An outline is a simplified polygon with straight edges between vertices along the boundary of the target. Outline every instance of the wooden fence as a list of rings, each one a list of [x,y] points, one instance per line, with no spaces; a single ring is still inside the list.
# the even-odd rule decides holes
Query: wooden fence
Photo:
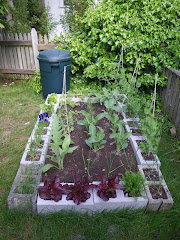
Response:
[[[21,34],[8,34],[0,28],[0,78],[13,79],[11,78],[18,79],[24,79],[25,77],[33,75],[38,68],[39,64],[37,57],[39,55],[39,51],[43,50],[56,48],[57,45],[52,42],[50,44],[47,35],[42,36],[37,34],[36,30],[33,28],[30,33],[26,34],[27,33]]]
[[[177,130],[179,137],[180,135],[180,71],[179,71],[172,69],[163,68],[163,74],[168,77],[167,83],[167,87],[163,89],[162,88],[161,95],[162,99],[162,103],[164,111],[168,114],[170,120],[175,126]]]

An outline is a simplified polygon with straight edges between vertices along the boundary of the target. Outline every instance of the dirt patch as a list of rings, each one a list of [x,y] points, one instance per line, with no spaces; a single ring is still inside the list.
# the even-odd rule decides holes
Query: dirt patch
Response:
[[[149,186],[149,189],[153,199],[157,199],[161,198],[164,199],[168,199],[167,196],[167,195],[163,187],[159,185],[153,185]]]
[[[134,172],[137,172],[137,164],[135,155],[128,139],[128,146],[125,150],[121,150],[116,156],[116,145],[114,139],[110,139],[109,136],[112,132],[111,130],[111,125],[106,117],[97,122],[96,126],[100,126],[104,130],[105,134],[104,140],[107,142],[104,144],[104,148],[99,150],[95,152],[89,149],[88,145],[85,143],[85,139],[89,138],[86,128],[76,122],[74,124],[74,130],[71,134],[71,138],[74,142],[74,146],[79,146],[72,154],[66,154],[64,161],[64,169],[60,170],[53,168],[47,172],[47,176],[52,179],[56,176],[60,177],[61,182],[72,182],[73,180],[69,170],[75,169],[81,180],[85,176],[87,176],[88,163],[90,167],[90,181],[98,180],[95,174],[100,174],[106,177],[111,177],[117,175],[121,176],[125,173],[126,169],[130,169]],[[93,112],[94,116],[106,110],[105,108],[99,104],[93,104]],[[53,154],[49,147],[45,163],[47,164],[51,164],[53,163],[50,158]],[[77,106],[72,110],[77,111],[84,110],[88,111],[87,106],[83,104],[78,104],[81,106]],[[80,113],[76,116],[77,120],[81,120],[85,117]],[[120,119],[123,119],[121,115],[119,114]],[[84,165],[83,158],[85,162]],[[43,174],[43,179],[45,176]]]
[[[147,181],[159,181],[160,179],[159,180],[159,175],[157,171],[155,170],[157,169],[152,169],[146,168],[148,169],[143,169],[143,171],[145,175]]]

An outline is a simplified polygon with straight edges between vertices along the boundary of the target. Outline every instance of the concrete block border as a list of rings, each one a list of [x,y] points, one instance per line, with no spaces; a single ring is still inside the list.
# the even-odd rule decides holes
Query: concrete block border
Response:
[[[158,157],[155,153],[152,153],[154,157],[154,159],[150,160],[145,160],[142,155],[142,153],[143,151],[139,148],[137,142],[135,141],[141,140],[139,141],[145,140],[146,142],[146,138],[145,138],[141,136],[132,136],[131,134],[130,139],[131,145],[135,153],[137,161],[139,165],[152,165],[152,166],[156,165],[160,167],[161,165],[161,163]]]
[[[42,213],[55,212],[64,209],[68,210],[69,209],[82,212],[87,212],[90,214],[97,211],[100,212],[104,210],[111,211],[109,210],[118,209],[129,208],[133,209],[142,208],[147,208],[147,210],[155,211],[160,210],[166,210],[171,208],[173,204],[173,200],[171,196],[167,186],[163,178],[161,176],[161,183],[169,199],[152,199],[152,197],[148,186],[149,182],[145,186],[145,192],[142,197],[137,198],[137,200],[134,198],[125,196],[123,190],[116,190],[117,194],[117,198],[111,199],[107,202],[105,202],[97,196],[96,190],[89,190],[91,194],[91,198],[86,201],[86,202],[79,205],[75,205],[72,201],[67,201],[65,195],[63,195],[62,200],[57,203],[51,200],[44,200],[39,198],[37,189],[40,183],[42,170],[45,160],[45,156],[47,152],[50,139],[50,134],[49,130],[51,129],[53,116],[57,111],[59,107],[59,103],[64,100],[60,97],[63,95],[58,94],[58,98],[57,102],[54,106],[54,112],[49,119],[50,125],[44,129],[47,129],[47,133],[41,137],[44,142],[43,147],[38,151],[41,151],[41,156],[39,161],[27,161],[25,160],[31,141],[34,139],[36,130],[39,122],[39,118],[37,121],[30,137],[27,144],[20,163],[20,167],[15,178],[10,192],[8,198],[8,205],[10,209],[18,208],[27,210],[34,213]],[[156,154],[154,154],[156,161],[145,161],[141,154],[143,150],[139,149],[136,140],[147,140],[141,136],[130,136],[129,139],[136,156],[138,167],[141,172],[143,176],[143,168],[147,167],[152,167],[158,169],[160,174],[162,175],[159,169],[161,164]],[[17,188],[19,183],[30,175],[35,181],[31,184],[34,190],[34,193],[26,194],[18,193]],[[78,98],[72,97],[71,101],[78,102],[87,102],[89,98],[88,97],[82,98],[78,94]],[[125,113],[122,111],[123,121],[127,122],[130,121],[139,121],[139,118],[127,118]],[[125,126],[127,132],[131,132],[132,130],[127,123]],[[118,103],[123,109],[124,104]],[[153,184],[159,184],[159,182],[153,182]],[[91,97],[92,101],[95,97]],[[47,99],[45,103],[47,104]],[[42,112],[40,110],[40,115]]]
[[[15,209],[26,210],[26,211],[31,213],[31,212],[35,213],[36,211],[37,191],[37,185],[39,185],[41,177],[39,171],[37,175],[25,175],[23,171],[22,173],[20,167],[17,173],[12,186],[7,200],[9,209]],[[26,187],[27,187],[27,183],[26,179],[28,179],[29,178],[31,179],[29,185],[29,190],[26,188],[27,189],[23,190],[28,192],[24,193],[22,188],[22,193],[19,189],[22,187],[24,182]]]
[[[127,197],[122,190],[116,190],[117,197],[115,198],[111,198],[106,202],[101,199],[97,194],[96,190],[94,189],[89,189],[91,190],[87,191],[91,193],[91,197],[84,203],[79,204],[81,205],[77,205],[71,200],[67,201],[65,195],[62,196],[62,201],[61,199],[58,203],[52,200],[45,200],[41,199],[38,194],[37,203],[37,212],[38,214],[55,212],[63,209],[67,210],[71,210],[83,212],[87,212],[91,215],[95,212],[101,212],[104,210],[109,211],[117,209],[119,210],[121,209],[128,208],[133,210],[141,208],[146,208],[148,201],[148,199],[145,193],[143,193],[143,197],[139,197],[136,199],[133,197]],[[93,184],[99,184],[100,182],[96,181],[98,182],[93,182]],[[39,184],[43,186],[43,183]],[[67,183],[70,184],[72,183]]]
[[[159,177],[159,181],[153,181],[149,180],[149,182],[146,178],[145,187],[146,193],[149,200],[148,201],[147,210],[154,211],[160,210],[160,211],[164,210],[168,210],[172,207],[173,203],[173,201],[172,197],[168,188],[161,172],[158,166],[140,165],[138,165],[138,168],[141,173],[145,179],[145,175],[143,170],[146,169],[156,170],[158,173]],[[149,186],[153,186],[152,185],[158,186],[162,186],[165,191],[166,195],[167,195],[167,199],[160,198],[156,199],[153,199],[151,194],[150,191]]]

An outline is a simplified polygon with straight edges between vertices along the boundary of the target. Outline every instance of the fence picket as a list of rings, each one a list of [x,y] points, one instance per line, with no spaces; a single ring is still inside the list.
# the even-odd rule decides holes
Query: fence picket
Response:
[[[19,67],[21,69],[23,69],[22,59],[20,46],[17,46],[17,55]],[[15,40],[19,40],[17,33],[15,33]]]
[[[37,35],[36,29],[32,29],[31,33],[25,34],[16,34],[18,33],[8,35],[3,29],[0,29],[0,52],[1,56],[0,63],[0,72],[4,74],[5,75],[0,75],[1,79],[3,77],[10,76],[12,76],[8,74],[14,74],[18,77],[17,78],[21,77],[19,78],[25,77],[22,75],[24,69],[24,74],[34,74],[36,69],[39,67],[39,63],[37,59],[40,50],[42,50],[51,49],[56,47],[56,45],[52,43],[50,45],[48,42],[48,38],[46,34],[45,36]]]
[[[178,135],[180,136],[180,72],[176,70],[172,69],[168,69],[164,68],[163,71],[164,75],[166,75],[168,79],[167,82],[167,87],[161,91],[162,103],[163,108],[166,113],[168,114],[169,118],[171,121],[175,126],[177,130]]]

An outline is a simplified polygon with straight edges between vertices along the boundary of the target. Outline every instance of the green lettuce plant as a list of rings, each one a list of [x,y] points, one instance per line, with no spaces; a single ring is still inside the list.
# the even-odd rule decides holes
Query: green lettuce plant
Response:
[[[140,172],[135,173],[128,170],[127,169],[124,175],[123,175],[121,179],[122,181],[122,185],[124,186],[125,190],[129,195],[129,196],[137,198],[137,197],[142,196],[142,192],[144,188],[145,178],[144,179]]]
[[[55,104],[57,101],[57,94],[55,93],[53,93],[49,95],[47,101],[48,104]]]

